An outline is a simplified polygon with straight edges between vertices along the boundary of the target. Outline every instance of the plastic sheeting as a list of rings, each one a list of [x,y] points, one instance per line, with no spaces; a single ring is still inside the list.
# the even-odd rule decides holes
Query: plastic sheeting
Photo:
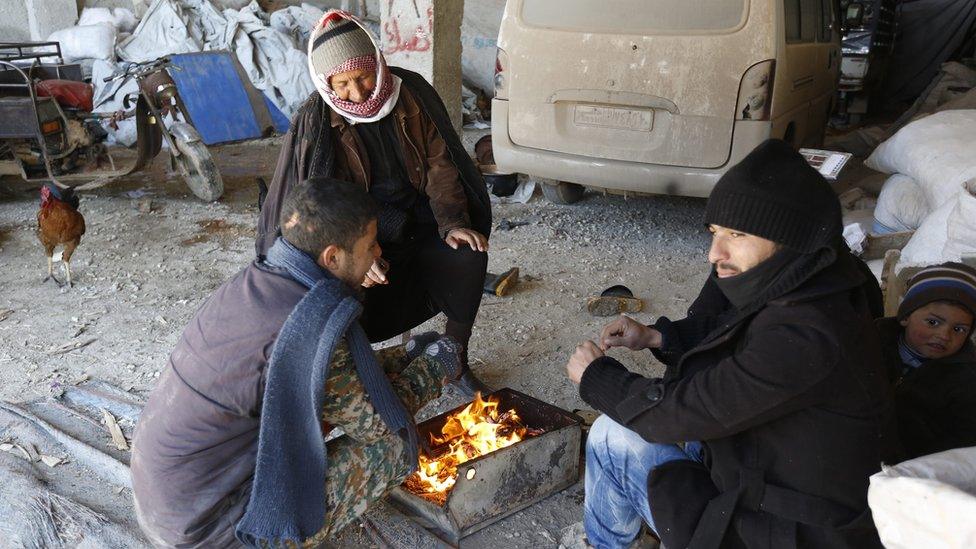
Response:
[[[251,82],[267,96],[269,100],[287,116],[291,116],[315,89],[307,72],[307,63],[304,51],[297,48],[294,39],[272,27],[269,16],[254,2],[239,10],[227,9],[220,11],[207,0],[155,0],[132,35],[116,47],[120,60],[142,62],[173,54],[218,50],[228,50],[234,52]]]
[[[881,540],[887,549],[943,549],[956,548],[960,549],[976,547],[976,472],[976,447],[957,449],[922,457],[889,467],[871,477],[868,499]]]

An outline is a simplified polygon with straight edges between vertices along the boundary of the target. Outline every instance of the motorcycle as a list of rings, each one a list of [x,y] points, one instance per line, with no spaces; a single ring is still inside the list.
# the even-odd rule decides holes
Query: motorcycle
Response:
[[[139,91],[123,98],[124,110],[110,113],[94,112],[92,87],[83,81],[79,65],[64,64],[58,42],[33,42],[28,43],[0,43],[0,173],[13,171],[28,181],[52,181],[66,187],[92,188],[93,181],[104,181],[141,170],[161,151],[163,142],[167,142],[172,167],[179,172],[193,194],[205,201],[215,201],[223,194],[223,181],[209,151],[191,122],[177,88],[168,70],[176,69],[166,57],[147,62],[127,64],[118,74],[105,78],[103,82],[135,80]],[[136,160],[120,169],[105,144],[108,135],[100,123],[105,120],[113,123],[135,117],[136,124]],[[42,62],[53,57],[55,62]]]

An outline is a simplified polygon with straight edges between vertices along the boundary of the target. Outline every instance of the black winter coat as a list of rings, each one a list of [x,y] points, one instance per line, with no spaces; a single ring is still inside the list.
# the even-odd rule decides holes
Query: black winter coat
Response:
[[[908,459],[961,447],[976,446],[976,349],[969,340],[959,352],[949,357],[927,361],[917,368],[907,368],[898,353],[898,345],[903,329],[896,318],[885,318],[877,321],[882,343],[886,368],[894,389],[894,402],[900,441],[905,452],[901,457]]]
[[[666,546],[775,548],[804,547],[861,549],[881,546],[867,504],[868,476],[880,470],[880,421],[890,403],[878,339],[861,285],[865,281],[852,261],[838,260],[791,291],[745,317],[737,317],[717,285],[710,279],[690,308],[687,318],[674,322],[662,317],[655,326],[663,335],[663,348],[654,354],[668,366],[663,379],[648,379],[632,373],[611,357],[600,357],[586,369],[579,390],[584,400],[651,442],[670,443],[699,440],[704,443],[705,486],[664,465],[652,474],[651,492],[652,514],[676,514],[678,522],[690,520],[695,537],[659,532]],[[703,511],[699,520],[686,515]]]

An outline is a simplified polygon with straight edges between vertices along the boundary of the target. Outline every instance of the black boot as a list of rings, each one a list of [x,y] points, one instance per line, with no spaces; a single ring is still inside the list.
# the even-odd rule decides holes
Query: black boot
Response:
[[[468,397],[474,397],[476,392],[480,392],[484,396],[492,392],[492,389],[475,376],[470,367],[468,360],[468,344],[470,339],[472,327],[470,324],[464,324],[456,321],[448,320],[445,327],[445,335],[453,336],[462,346],[461,357],[461,362],[462,372],[460,377],[452,383],[458,390]]]

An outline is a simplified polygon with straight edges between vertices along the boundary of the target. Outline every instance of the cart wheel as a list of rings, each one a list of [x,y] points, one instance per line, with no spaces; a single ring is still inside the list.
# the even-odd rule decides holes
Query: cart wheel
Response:
[[[193,194],[202,200],[209,202],[215,201],[221,197],[224,188],[221,176],[205,144],[198,139],[188,143],[185,138],[175,134],[174,139],[176,146],[181,154],[174,158],[181,175]]]
[[[554,183],[544,183],[542,186],[543,195],[552,203],[562,205],[568,205],[579,201],[582,197],[585,191],[585,187],[572,183],[562,181]]]

